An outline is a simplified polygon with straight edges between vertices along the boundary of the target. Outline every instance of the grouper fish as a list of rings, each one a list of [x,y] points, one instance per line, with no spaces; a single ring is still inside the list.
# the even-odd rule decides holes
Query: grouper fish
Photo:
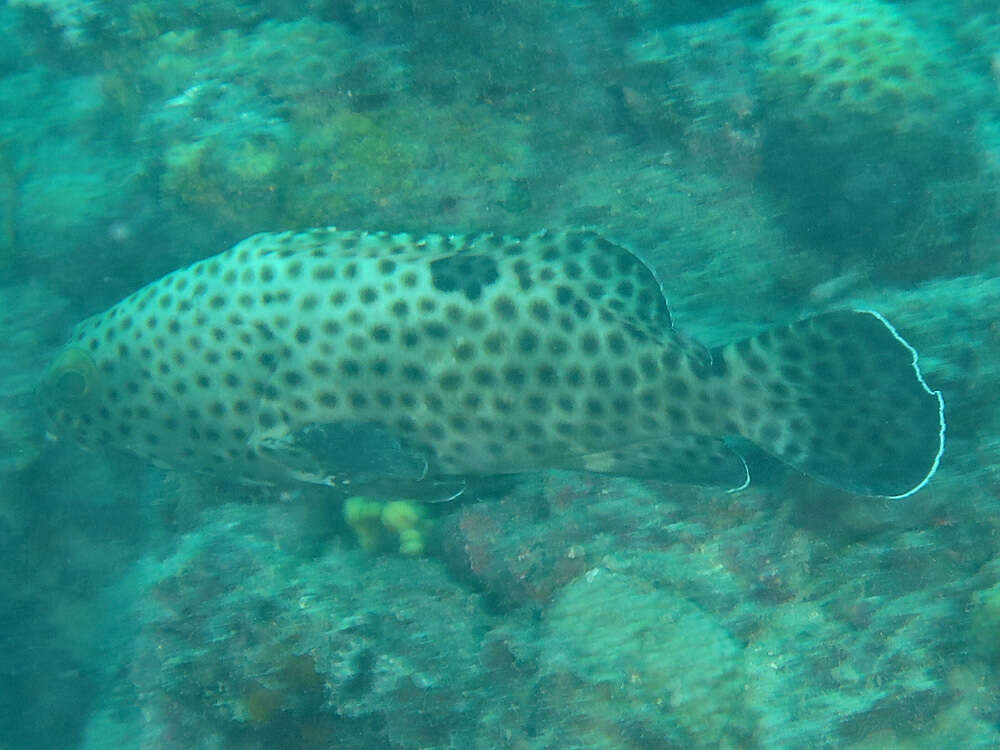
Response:
[[[749,484],[749,471],[739,449],[747,440],[807,475],[855,493],[903,498],[925,485],[937,468],[944,444],[944,400],[924,382],[914,349],[876,312],[848,310],[823,313],[711,351],[675,332],[661,286],[652,270],[632,252],[591,232],[542,232],[522,239],[492,234],[413,236],[324,229],[254,235],[223,253],[168,274],[80,324],[44,375],[40,390],[54,431],[91,446],[115,446],[176,469],[204,471],[235,479],[279,483],[293,480],[414,497],[451,493],[467,478],[555,468],[736,489]]]

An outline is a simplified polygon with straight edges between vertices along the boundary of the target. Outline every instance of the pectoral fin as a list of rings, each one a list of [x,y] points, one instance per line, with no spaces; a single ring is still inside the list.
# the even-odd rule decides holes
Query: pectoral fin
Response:
[[[372,484],[377,482],[412,483],[419,482],[427,473],[427,461],[421,453],[409,448],[392,432],[378,423],[346,420],[333,423],[313,424],[278,438],[270,438],[260,443],[261,450],[272,460],[286,467],[296,479],[335,486]]]

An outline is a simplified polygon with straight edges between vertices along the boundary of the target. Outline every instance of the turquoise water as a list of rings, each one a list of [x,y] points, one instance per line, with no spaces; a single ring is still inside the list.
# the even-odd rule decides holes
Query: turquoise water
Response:
[[[1,666],[0,749],[25,748],[1000,748],[1000,338],[995,311],[1000,308],[1000,12],[992,2],[594,2],[413,3],[372,0],[329,2],[19,2],[0,5],[0,333],[6,343],[0,371]],[[947,445],[938,470],[916,494],[899,500],[848,494],[744,445],[753,482],[739,493],[623,476],[552,470],[478,480],[452,502],[420,503],[386,493],[361,496],[294,481],[246,484],[236,463],[205,473],[164,468],[134,455],[128,440],[80,448],[44,416],[38,384],[75,325],[174,269],[222,251],[250,234],[331,225],[351,230],[529,235],[542,229],[592,230],[633,250],[656,271],[683,340],[715,347],[828,310],[877,309],[919,353],[923,377],[946,399]],[[885,428],[849,438],[871,448],[936,441],[937,433],[899,436]],[[892,390],[875,412],[892,413]]]

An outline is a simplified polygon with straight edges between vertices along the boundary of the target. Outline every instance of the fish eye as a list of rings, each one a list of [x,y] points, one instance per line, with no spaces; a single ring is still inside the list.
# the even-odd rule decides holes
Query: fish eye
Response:
[[[95,386],[98,374],[97,368],[91,356],[79,348],[71,348],[65,350],[56,358],[43,379],[42,392],[48,400],[65,405],[76,403],[90,396]]]
[[[84,397],[88,390],[88,383],[83,373],[75,370],[69,370],[58,375],[54,387],[57,392],[63,397],[70,400],[75,400]]]

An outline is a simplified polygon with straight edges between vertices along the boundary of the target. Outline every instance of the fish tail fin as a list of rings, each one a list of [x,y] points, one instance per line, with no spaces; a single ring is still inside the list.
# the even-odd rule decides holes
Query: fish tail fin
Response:
[[[898,498],[912,494],[925,485],[937,469],[943,450],[945,431],[943,396],[925,383],[916,352],[879,313],[861,310],[826,313],[768,331],[712,352],[716,371],[722,374],[725,384],[719,396],[732,410],[731,418],[741,435],[792,466],[827,483],[861,494]]]

